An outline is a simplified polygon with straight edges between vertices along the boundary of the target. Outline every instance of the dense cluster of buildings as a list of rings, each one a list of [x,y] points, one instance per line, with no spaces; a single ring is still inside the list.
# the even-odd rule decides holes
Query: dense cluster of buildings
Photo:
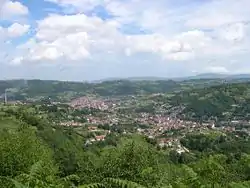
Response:
[[[72,120],[70,121],[64,122],[60,122],[60,125],[63,126],[69,126],[76,127],[83,126],[83,124],[79,122],[76,122]]]
[[[119,120],[115,115],[111,115],[107,114],[108,115],[100,117],[89,115],[87,115],[85,116],[87,120],[87,123],[91,124],[95,124],[97,125],[101,124],[102,125],[107,124],[114,125],[112,124],[116,124],[120,121]]]
[[[84,96],[86,97],[81,97],[73,100],[70,102],[70,106],[77,109],[86,108],[92,108],[100,110],[105,110],[112,109],[117,106],[120,102],[120,100],[118,99],[104,99],[88,97]]]
[[[177,118],[176,115],[181,108],[177,108],[174,112],[169,115],[162,113],[154,114],[156,113],[125,113],[119,114],[116,108],[120,106],[121,102],[116,100],[95,99],[87,97],[81,97],[74,100],[69,105],[75,109],[88,108],[98,109],[102,111],[108,110],[101,115],[95,115],[91,114],[83,116],[88,121],[85,123],[79,123],[72,121],[65,123],[61,123],[61,125],[68,126],[88,126],[88,131],[94,133],[98,132],[97,125],[108,125],[110,126],[119,124],[121,122],[132,122],[135,126],[134,129],[137,133],[145,135],[151,138],[157,139],[157,142],[160,147],[173,147],[177,148],[179,152],[189,152],[184,148],[180,146],[179,139],[181,138],[171,137],[162,137],[166,132],[170,132],[176,130],[184,130],[188,132],[195,130],[215,129],[219,129],[227,132],[231,132],[235,131],[236,127],[242,124],[246,125],[250,127],[250,122],[243,122],[235,120],[231,122],[221,122],[222,125],[218,127],[215,126],[215,122],[212,121],[201,124],[193,121],[187,121]],[[92,143],[96,141],[103,141],[108,133],[101,135],[96,135],[88,140],[88,143]],[[136,125],[149,125],[144,127],[138,128]],[[111,113],[105,113],[107,112],[113,112]],[[227,125],[230,124],[230,126]]]
[[[84,108],[92,108],[102,110],[107,110],[109,108],[108,104],[106,104],[103,100],[88,98],[90,97],[81,97],[76,99],[72,101],[71,101],[70,105],[71,107],[79,109]]]

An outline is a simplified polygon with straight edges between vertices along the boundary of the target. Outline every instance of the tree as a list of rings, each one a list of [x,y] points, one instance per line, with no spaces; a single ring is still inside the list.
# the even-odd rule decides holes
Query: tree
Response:
[[[8,177],[13,178],[23,173],[25,174],[28,173],[33,164],[39,161],[43,164],[43,169],[44,169],[43,173],[48,175],[57,173],[56,168],[53,162],[51,150],[47,147],[44,144],[35,134],[35,131],[26,126],[22,126],[19,130],[15,131],[1,131],[0,134],[1,135],[0,140],[0,176]]]
[[[126,139],[121,142],[117,147],[107,148],[101,152],[101,156],[97,163],[96,171],[99,175],[97,182],[105,178],[115,178],[133,181],[142,185],[148,186],[152,186],[157,184],[157,183],[160,178],[160,172],[158,164],[158,159],[156,155],[155,150],[144,140],[140,140],[138,137],[133,139]]]

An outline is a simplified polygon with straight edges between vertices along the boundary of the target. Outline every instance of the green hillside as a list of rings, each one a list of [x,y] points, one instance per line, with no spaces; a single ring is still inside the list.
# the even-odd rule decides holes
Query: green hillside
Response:
[[[185,106],[185,110],[181,112],[188,118],[201,119],[208,119],[211,117],[215,117],[220,120],[229,120],[236,119],[240,120],[241,119],[250,120],[250,83],[242,83],[240,84],[225,84],[217,86],[202,88],[204,89],[198,89],[190,91],[185,91],[181,92],[173,97],[172,96],[171,103],[173,105],[181,105]]]
[[[155,146],[156,143],[140,135],[124,135],[116,133],[111,135],[103,142],[85,147],[86,137],[77,134],[74,129],[65,127],[58,126],[46,118],[46,111],[41,110],[38,106],[10,106],[1,106],[0,124],[3,129],[0,129],[0,185],[6,187],[34,187],[44,188],[51,187],[55,188],[60,187],[64,188],[77,187],[170,187],[178,188],[181,187],[202,187],[206,188],[215,187],[227,187],[231,188],[244,187],[249,187],[250,143],[250,136],[237,136],[216,131],[202,133],[198,132],[188,133],[180,142],[189,152],[180,153],[172,149],[162,150]]]
[[[7,92],[9,100],[39,100],[44,97],[49,98],[56,100],[65,101],[81,96],[88,95],[92,95],[104,97],[136,95],[162,93],[172,92],[192,89],[197,88],[202,88],[215,85],[219,85],[225,82],[229,83],[233,82],[237,83],[246,81],[240,78],[237,78],[228,80],[220,79],[190,79],[181,81],[165,80],[122,80],[106,81],[98,83],[76,82],[57,81],[43,80],[18,80],[0,81],[0,98],[6,90]]]

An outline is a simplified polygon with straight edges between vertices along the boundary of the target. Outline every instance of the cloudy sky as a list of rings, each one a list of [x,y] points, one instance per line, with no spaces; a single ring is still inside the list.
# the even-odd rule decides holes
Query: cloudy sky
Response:
[[[0,0],[0,79],[28,78],[72,80],[89,80],[114,77],[154,76],[165,77],[177,77],[209,72],[222,73],[250,73],[250,0],[113,0]]]

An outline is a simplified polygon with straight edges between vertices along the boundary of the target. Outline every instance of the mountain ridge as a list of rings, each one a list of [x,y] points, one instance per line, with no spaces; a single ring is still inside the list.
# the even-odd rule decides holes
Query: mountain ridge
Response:
[[[89,81],[72,81],[58,80],[54,80],[34,79],[21,79],[23,78],[17,79],[12,79],[0,80],[0,82],[19,82],[24,83],[28,81],[49,81],[62,82],[81,83],[98,83],[105,82],[122,80],[133,81],[157,81],[161,80],[165,81],[169,80],[178,81],[192,80],[199,79],[225,79],[229,80],[234,79],[250,79],[250,74],[230,74],[210,73],[201,73],[203,74],[192,75],[194,76],[176,77],[159,77],[153,76],[133,77],[126,77],[122,78],[116,77],[106,78],[97,80]]]
[[[115,78],[109,78],[97,80],[93,81],[95,82],[100,82],[111,81],[122,80],[137,81],[141,81],[146,80],[150,81],[165,80],[182,81],[186,80],[199,79],[234,79],[249,78],[250,80],[250,74],[229,74],[211,73],[201,73],[203,74],[192,75],[194,76],[178,77],[156,77],[152,76],[146,77],[148,76],[142,77],[135,77],[119,78],[113,77]]]

